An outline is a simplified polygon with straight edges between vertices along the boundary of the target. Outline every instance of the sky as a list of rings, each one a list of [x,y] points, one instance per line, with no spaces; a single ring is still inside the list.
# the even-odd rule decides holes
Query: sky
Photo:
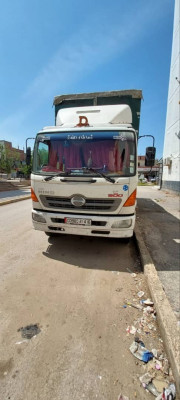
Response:
[[[171,54],[174,10],[174,0],[85,0],[9,0],[5,2],[1,0],[0,27],[0,140],[11,141],[14,147],[25,148],[26,139],[35,136],[37,132],[45,126],[54,125],[54,113],[53,100],[55,96],[64,94],[132,89],[142,89],[143,97],[141,108],[140,135],[151,135],[155,136],[156,158],[160,159],[163,154],[163,148],[165,128]],[[141,138],[138,145],[138,155],[145,155],[145,146],[152,146],[152,140],[148,138]],[[28,145],[33,146],[33,141],[28,139]]]

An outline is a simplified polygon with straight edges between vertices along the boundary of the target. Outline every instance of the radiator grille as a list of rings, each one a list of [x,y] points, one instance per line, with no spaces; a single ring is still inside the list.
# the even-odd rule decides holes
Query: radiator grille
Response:
[[[99,199],[85,198],[86,202],[83,206],[79,207],[75,207],[71,202],[71,197],[65,197],[47,196],[41,195],[40,198],[41,201],[46,208],[68,211],[100,211],[107,211],[107,212],[116,210],[119,206],[122,200],[118,198],[119,199]]]

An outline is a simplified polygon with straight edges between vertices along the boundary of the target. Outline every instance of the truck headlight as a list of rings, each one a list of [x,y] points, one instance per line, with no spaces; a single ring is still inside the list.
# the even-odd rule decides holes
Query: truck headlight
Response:
[[[33,212],[32,215],[32,219],[37,222],[44,223],[46,223],[46,219],[44,218],[42,214],[38,213],[38,214]]]
[[[116,229],[121,228],[129,228],[132,224],[132,219],[128,219],[124,220],[126,219],[118,221],[117,221],[113,223],[111,227]]]

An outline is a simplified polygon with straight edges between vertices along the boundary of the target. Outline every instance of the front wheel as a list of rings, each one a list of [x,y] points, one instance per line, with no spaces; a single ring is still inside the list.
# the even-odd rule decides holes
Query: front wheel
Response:
[[[45,232],[45,234],[49,237],[55,237],[60,236],[56,233],[52,232]]]

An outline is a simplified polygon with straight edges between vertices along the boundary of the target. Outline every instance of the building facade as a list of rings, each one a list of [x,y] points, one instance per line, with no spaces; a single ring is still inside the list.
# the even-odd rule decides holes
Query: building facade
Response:
[[[162,184],[162,188],[169,189],[178,192],[180,191],[180,0],[175,0],[174,20],[173,33],[172,49],[171,62],[169,84],[168,99],[167,106],[166,123],[164,143],[163,156],[163,165]]]
[[[21,161],[25,161],[25,156],[24,149],[22,150],[18,148],[13,147],[11,142],[6,141],[4,140],[0,140],[0,144],[3,148],[7,157],[9,157],[8,156],[12,158],[16,161],[18,160]]]
[[[139,179],[141,179],[145,178],[149,181],[154,178],[156,181],[159,175],[159,166],[160,165],[156,164],[152,167],[149,167],[145,166],[145,156],[138,156],[138,175]]]
[[[9,166],[8,171],[15,178],[18,174],[19,169],[24,165],[25,165],[25,154],[24,149],[22,150],[18,148],[13,147],[11,142],[6,141],[4,140],[0,140],[0,173],[7,172],[7,168],[6,161],[9,161]],[[3,157],[5,161],[5,163],[1,162]]]

